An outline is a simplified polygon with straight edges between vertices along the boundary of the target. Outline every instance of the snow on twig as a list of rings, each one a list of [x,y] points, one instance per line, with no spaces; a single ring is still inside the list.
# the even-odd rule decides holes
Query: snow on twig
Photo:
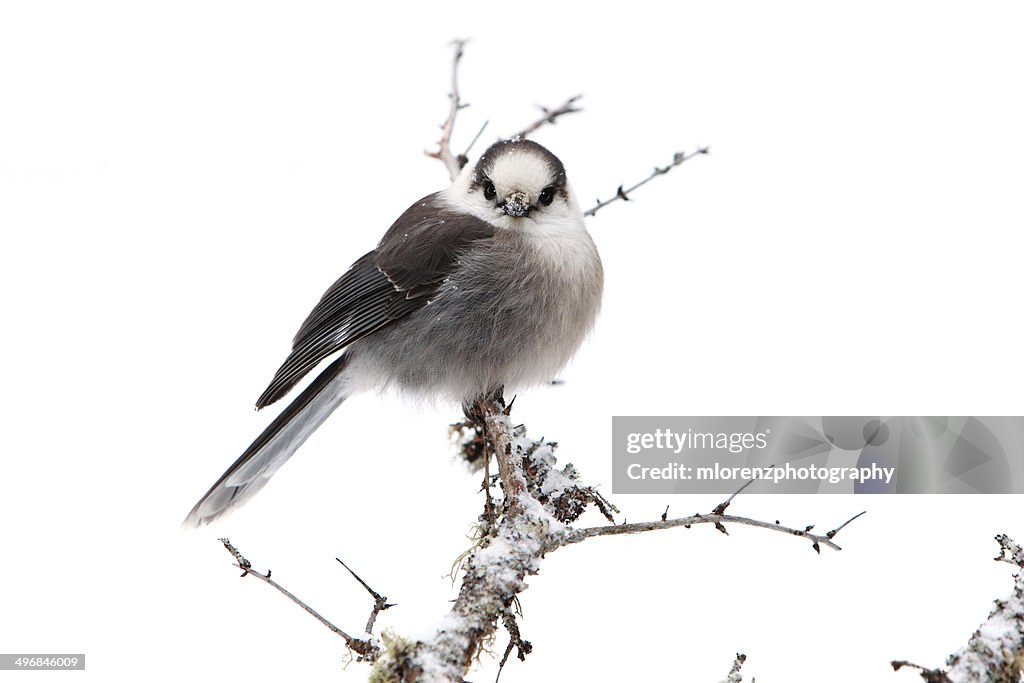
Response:
[[[988,617],[973,634],[966,646],[950,656],[946,663],[947,669],[930,669],[905,661],[893,661],[892,665],[895,670],[905,667],[917,669],[921,677],[929,683],[1019,683],[1024,671],[1024,549],[1004,533],[994,537],[1000,545],[1000,553],[994,560],[1007,562],[1022,570],[1014,575],[1014,587],[1009,597],[996,601]]]

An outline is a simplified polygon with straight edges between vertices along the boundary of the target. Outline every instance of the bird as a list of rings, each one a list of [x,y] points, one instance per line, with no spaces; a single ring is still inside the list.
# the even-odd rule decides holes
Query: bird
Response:
[[[388,389],[470,405],[483,398],[551,381],[569,361],[593,327],[600,308],[604,279],[602,263],[561,160],[544,147],[528,138],[512,138],[493,143],[474,164],[466,163],[447,188],[416,201],[397,218],[374,249],[357,260],[323,295],[295,334],[291,351],[255,404],[260,410],[282,399],[310,372],[333,357],[330,363],[283,409],[192,508],[182,525],[195,528],[210,523],[252,498],[344,400],[367,389]]]

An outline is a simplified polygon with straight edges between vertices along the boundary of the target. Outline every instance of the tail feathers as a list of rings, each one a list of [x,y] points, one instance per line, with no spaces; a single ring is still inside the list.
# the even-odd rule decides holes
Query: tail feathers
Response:
[[[242,504],[255,495],[304,442],[347,397],[343,372],[348,358],[343,355],[329,366],[283,411],[273,421],[197,503],[183,522],[185,527],[198,527],[209,523]]]

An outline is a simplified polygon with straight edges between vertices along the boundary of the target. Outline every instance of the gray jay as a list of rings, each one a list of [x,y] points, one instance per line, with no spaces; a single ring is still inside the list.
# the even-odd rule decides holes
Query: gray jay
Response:
[[[260,409],[279,400],[321,362],[338,355],[269,425],[196,504],[183,524],[201,527],[252,497],[346,398],[364,389],[390,387],[467,404],[506,388],[515,389],[551,380],[571,358],[592,326],[599,309],[603,285],[602,264],[560,160],[541,145],[523,138],[492,144],[475,164],[467,164],[448,188],[417,201],[397,219],[374,250],[361,257],[326,292],[296,333],[291,352],[255,405]]]

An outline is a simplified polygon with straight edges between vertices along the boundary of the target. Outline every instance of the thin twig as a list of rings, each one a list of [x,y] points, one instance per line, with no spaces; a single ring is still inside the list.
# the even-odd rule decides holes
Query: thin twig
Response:
[[[517,656],[520,661],[525,661],[525,657],[532,652],[532,644],[528,641],[523,640],[517,623],[514,615],[510,609],[502,615],[504,625],[510,636],[510,640],[499,663],[498,672],[495,679],[495,683],[498,683],[504,667],[513,649],[518,649]]]
[[[465,151],[461,156],[462,159],[466,159],[468,162],[468,157],[470,152],[485,130],[489,124],[489,120],[486,120],[482,125],[476,134],[467,147]]]
[[[718,526],[728,523],[739,524],[772,530],[808,539],[816,547],[824,545],[836,550],[842,549],[826,536],[814,534],[805,529],[795,529],[778,524],[749,518],[730,515],[709,514],[705,515],[698,514],[692,516],[661,521],[654,521],[580,529],[570,532],[560,545],[568,545],[580,542],[592,537],[639,533],[650,531],[674,528],[682,526],[687,527],[698,524],[714,524]]]
[[[576,95],[569,98],[557,108],[551,109],[538,105],[544,115],[516,134],[513,138],[524,138],[532,133],[546,124],[554,125],[558,118],[565,115],[582,111],[581,108],[574,106],[582,97],[582,95]]]
[[[621,185],[617,188],[615,195],[609,199],[605,200],[598,199],[596,205],[584,212],[584,216],[593,216],[599,210],[616,201],[629,201],[632,192],[659,176],[666,174],[676,167],[696,156],[709,154],[709,147],[703,147],[692,153],[676,152],[671,163],[663,167],[655,167],[651,174],[642,180],[628,188]]]
[[[719,515],[724,514],[725,510],[728,508],[734,498],[738,495],[755,481],[752,477],[724,501],[714,508],[713,513]],[[770,469],[774,467],[774,465],[770,465],[763,469]],[[665,521],[666,514],[662,516],[662,521]]]
[[[251,563],[230,542],[229,538],[220,538],[219,540],[224,546],[236,559],[238,567],[243,570],[242,577],[252,576],[272,586],[319,621],[330,630],[344,639],[348,647],[366,660],[374,661],[379,653],[379,648],[374,642],[353,637],[329,621],[319,613],[271,578],[271,571],[263,574],[253,569]]]
[[[833,539],[842,529],[855,520],[868,512],[865,510],[855,515],[846,521],[838,527],[826,533],[826,535],[829,539]]]
[[[459,173],[466,161],[465,156],[455,156],[451,150],[451,140],[458,111],[466,106],[461,101],[458,85],[458,69],[467,39],[457,39],[452,42],[454,49],[451,73],[451,89],[449,95],[450,106],[448,115],[441,127],[442,131],[437,150],[433,152],[425,152],[428,156],[441,160],[447,168],[450,178],[454,179]]]
[[[341,560],[336,557],[336,561],[340,563],[368,592],[374,599],[374,606],[365,628],[365,633],[372,634],[372,630],[376,619],[379,613],[395,605],[394,603],[388,603],[386,597],[381,595],[373,589],[357,574]]]

